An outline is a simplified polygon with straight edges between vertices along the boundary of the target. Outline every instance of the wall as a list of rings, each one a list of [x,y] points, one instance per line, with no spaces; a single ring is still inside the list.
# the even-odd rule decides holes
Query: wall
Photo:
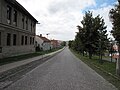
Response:
[[[35,32],[31,32],[31,20],[33,24],[35,22],[33,21],[29,18],[29,17],[28,15],[27,17],[24,13],[17,10],[12,6],[8,4],[5,0],[0,0],[0,31],[2,35],[1,39],[2,37],[0,48],[2,48],[2,53],[0,53],[0,58],[8,57],[16,55],[30,53],[35,52],[35,47],[34,43],[33,43],[30,46],[30,37],[32,37],[32,42],[33,42],[33,38],[35,37]],[[8,24],[7,21],[7,5],[11,6],[12,8],[11,23],[12,24]],[[28,18],[28,30],[26,30],[26,24],[24,25],[25,27],[25,29],[23,29],[22,22],[22,14],[24,14],[25,16],[25,23],[26,21],[26,17]],[[21,45],[21,36],[23,35],[28,37],[27,43],[29,44],[25,45]],[[14,8],[17,12],[17,26],[13,24],[13,14]],[[9,46],[7,46],[7,33],[10,33],[11,35],[11,45]],[[17,45],[13,46],[13,34],[16,34],[17,36],[17,37],[16,40],[17,38],[16,44]]]
[[[15,46],[7,47],[3,47],[2,50],[3,53],[1,54],[1,58],[13,56],[24,54],[36,52],[35,51],[34,45],[30,46],[32,45],[28,45],[26,46]]]
[[[45,42],[43,45],[43,50],[48,50],[52,49],[51,44],[50,42]]]
[[[0,0],[0,11],[2,10],[2,6],[1,3],[2,5],[2,0]],[[0,13],[0,24],[2,20],[2,13]]]
[[[37,45],[35,46],[39,46],[38,45],[43,48],[42,44],[43,42],[43,40],[37,36],[35,36],[35,41],[36,39]]]
[[[19,30],[24,31],[24,32],[30,32],[35,35],[35,32],[34,29],[36,29],[36,27],[34,27],[34,29],[33,29],[33,25],[32,25],[32,28],[33,30],[31,31],[31,22],[32,22],[32,24],[35,23],[32,19],[31,20],[29,16],[26,15],[23,12],[21,12],[15,8],[11,5],[9,3],[5,2],[5,0],[2,0],[0,2],[2,2],[2,6],[0,6],[0,7],[2,7],[2,10],[0,10],[1,13],[0,14],[3,14],[1,16],[2,17],[2,23],[12,27],[19,28]],[[7,5],[9,5],[12,8],[12,12],[11,13],[12,13],[12,15],[11,15],[11,24],[9,24],[7,23]],[[13,24],[13,12],[15,10],[17,11],[17,26],[16,26]],[[24,15],[25,16],[24,25],[25,28],[23,29],[22,16]],[[26,19],[28,18],[28,30],[26,30]],[[35,25],[36,26],[36,25]]]

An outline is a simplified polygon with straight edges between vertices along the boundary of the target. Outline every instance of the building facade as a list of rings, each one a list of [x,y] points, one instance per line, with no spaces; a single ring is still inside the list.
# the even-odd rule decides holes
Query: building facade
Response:
[[[42,37],[42,33],[39,37],[38,35],[36,36],[35,37],[36,43],[36,47],[37,47],[44,51],[49,50],[53,49],[52,48],[51,43],[51,41],[45,37]]]
[[[34,45],[35,39],[36,25],[37,21],[26,9],[15,0],[0,0],[0,58],[8,57],[16,55],[24,54],[33,52],[35,51],[35,47]]]
[[[52,43],[53,48],[58,48],[59,46],[58,40],[51,40],[51,45]]]

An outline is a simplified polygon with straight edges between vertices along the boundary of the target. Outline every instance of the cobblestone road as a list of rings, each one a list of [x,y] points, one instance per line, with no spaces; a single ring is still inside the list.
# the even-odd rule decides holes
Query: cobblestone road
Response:
[[[46,62],[42,64],[30,72],[25,75],[24,76],[24,77],[7,88],[3,89],[6,90],[117,90],[114,86],[109,83],[99,75],[93,70],[90,68],[85,64],[74,56],[69,50],[67,47],[65,50],[64,50],[60,53],[55,56]]]

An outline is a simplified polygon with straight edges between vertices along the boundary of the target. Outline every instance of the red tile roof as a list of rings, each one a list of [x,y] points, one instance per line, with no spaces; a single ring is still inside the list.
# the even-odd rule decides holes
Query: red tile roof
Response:
[[[37,36],[40,38],[45,42],[52,42],[50,40],[45,37]]]

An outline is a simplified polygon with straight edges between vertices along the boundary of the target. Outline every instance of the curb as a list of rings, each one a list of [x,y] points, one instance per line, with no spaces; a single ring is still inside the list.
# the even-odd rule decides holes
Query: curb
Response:
[[[119,77],[112,74],[113,73],[108,72],[105,70],[91,63],[90,62],[91,65],[100,70],[114,78],[120,81],[120,78]],[[83,62],[89,66],[90,67],[88,64],[84,62],[84,60],[81,61]],[[77,57],[76,54],[75,56]],[[78,58],[80,59],[79,56]],[[93,68],[93,70],[94,70],[94,69]]]
[[[27,73],[40,65],[44,63],[50,59],[64,50],[66,48],[63,48],[51,54],[49,54],[46,56],[34,61],[30,62],[27,63],[16,67],[5,71],[0,73],[0,90],[4,89],[5,88],[6,88],[13,83],[18,80]],[[15,80],[13,79],[16,78]],[[18,77],[19,75],[19,79]]]
[[[107,74],[120,81],[119,77],[116,76],[111,73],[110,73],[103,69],[97,66],[92,64],[93,66]]]
[[[25,59],[21,61],[17,61],[12,63],[9,63],[9,64],[5,64],[6,65],[0,66],[2,70],[3,69],[0,73],[3,73],[9,70],[14,69],[23,65],[25,65],[32,62],[34,62],[38,60],[41,60],[47,58],[47,57],[51,57],[54,56],[56,54],[64,50],[64,48],[60,49],[54,52],[51,52],[52,53],[44,54],[44,55],[37,56],[39,58],[33,57],[33,59],[32,58],[29,58],[29,59]],[[10,68],[4,69],[4,67],[9,67],[9,65],[11,66]],[[25,61],[30,59],[32,59],[32,60],[29,61]],[[14,64],[15,66],[11,66],[12,65]],[[23,62],[21,63],[21,62]],[[25,62],[25,63],[24,62]],[[18,64],[17,63],[18,63]],[[20,64],[19,64],[20,63]],[[16,65],[17,64],[17,65]]]

